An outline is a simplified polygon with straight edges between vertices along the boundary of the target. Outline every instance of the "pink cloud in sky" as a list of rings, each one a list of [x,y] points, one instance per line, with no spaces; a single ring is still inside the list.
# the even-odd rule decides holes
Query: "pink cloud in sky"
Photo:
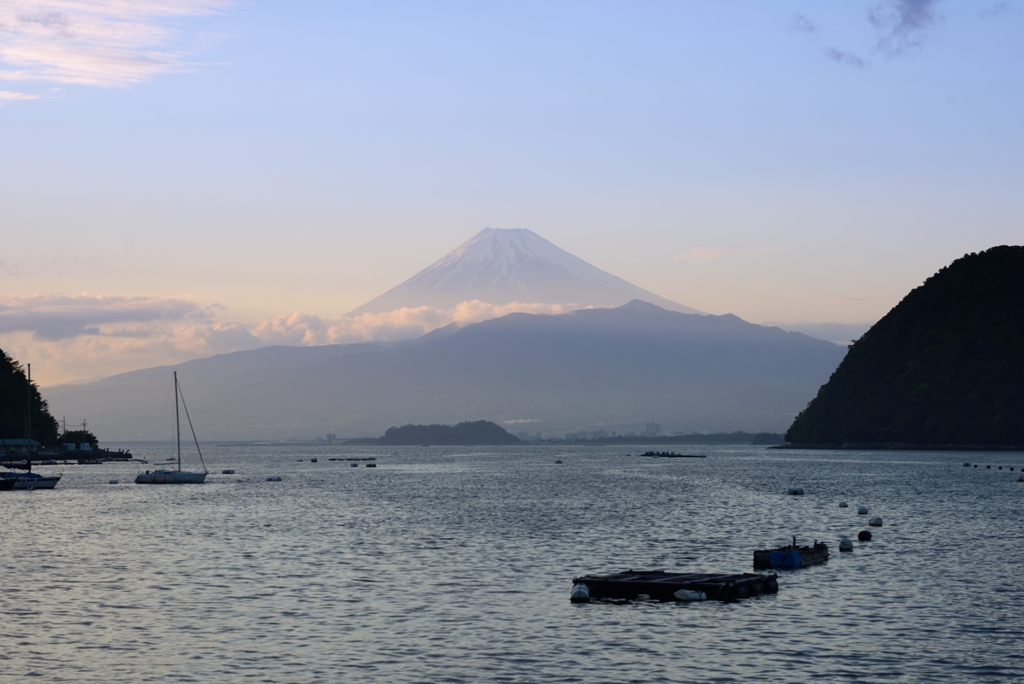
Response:
[[[72,296],[35,295],[26,297],[0,296],[0,347],[17,359],[35,364],[36,378],[48,385],[81,379],[92,379],[144,367],[171,364],[189,359],[277,344],[299,346],[410,339],[452,323],[461,326],[517,312],[544,314],[564,313],[571,307],[533,302],[518,302],[496,305],[476,300],[465,301],[448,310],[429,307],[403,308],[388,312],[329,318],[299,312],[255,322],[224,321],[223,306],[201,306],[187,300],[136,296],[108,296],[83,294]]]
[[[94,86],[124,86],[147,81],[159,74],[182,71],[191,67],[188,47],[182,43],[182,35],[168,20],[215,13],[234,4],[229,0],[11,0],[0,4],[0,79],[9,81],[58,83]]]

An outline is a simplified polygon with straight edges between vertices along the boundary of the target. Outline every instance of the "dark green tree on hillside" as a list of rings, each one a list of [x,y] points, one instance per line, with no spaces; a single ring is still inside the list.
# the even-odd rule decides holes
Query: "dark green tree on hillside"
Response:
[[[78,444],[88,443],[93,450],[98,450],[98,439],[90,430],[67,430],[61,437],[61,441],[65,443]]]
[[[1024,246],[1002,246],[962,257],[941,270],[909,294],[850,348],[847,356],[805,410],[799,414],[786,434],[787,442],[811,444],[870,443],[989,445],[1024,444]]]
[[[41,398],[37,386],[33,382],[30,390],[26,373],[19,363],[0,349],[0,438],[17,439],[26,437],[26,419],[30,391],[32,411],[31,438],[46,446],[56,445],[58,438],[58,423],[50,414],[47,403]]]

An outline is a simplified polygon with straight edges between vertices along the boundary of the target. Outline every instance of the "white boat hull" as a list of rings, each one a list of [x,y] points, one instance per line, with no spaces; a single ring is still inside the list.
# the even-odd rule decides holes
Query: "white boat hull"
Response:
[[[163,470],[156,470],[139,474],[134,481],[138,484],[179,484],[204,483],[207,474],[202,472],[177,471]]]
[[[12,489],[21,490],[48,489],[54,489],[62,476],[32,478],[17,478]]]

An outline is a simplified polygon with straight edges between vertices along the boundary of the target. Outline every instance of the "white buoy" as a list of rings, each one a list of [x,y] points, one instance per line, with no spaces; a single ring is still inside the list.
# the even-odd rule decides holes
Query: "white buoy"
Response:
[[[800,487],[792,487],[788,489],[788,495],[804,495],[804,489]]]
[[[282,480],[281,476],[269,476],[271,477],[267,477],[266,481],[271,482],[278,482],[282,481]]]
[[[865,506],[859,506],[858,509],[858,514],[865,515],[868,513],[868,508]]]
[[[881,517],[876,516],[869,519],[869,525],[878,527],[882,526],[882,521]]]
[[[119,482],[117,479],[113,479],[109,481],[109,484],[115,485],[120,483]]]
[[[847,502],[843,501],[839,503],[839,507],[842,508],[847,508],[848,506]]]
[[[579,583],[574,585],[571,594],[571,602],[587,602],[590,600],[589,587],[585,584]]]
[[[676,599],[682,601],[703,601],[707,598],[705,593],[700,591],[685,589],[680,589],[673,594]]]
[[[852,541],[847,537],[842,537],[839,544],[839,552],[851,552],[853,549]]]

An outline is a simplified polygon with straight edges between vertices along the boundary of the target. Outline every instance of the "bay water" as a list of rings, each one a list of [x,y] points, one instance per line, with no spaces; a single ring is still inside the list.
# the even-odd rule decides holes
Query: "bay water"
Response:
[[[128,445],[151,465],[132,463],[39,467],[39,472],[63,471],[57,490],[1,492],[0,682],[758,682],[767,681],[920,682],[1024,681],[1024,482],[1018,483],[1024,453],[787,451],[750,447],[674,447],[707,459],[640,459],[641,447],[208,447],[204,452],[211,474],[204,485],[146,486],[133,484],[134,476],[173,455],[170,444]],[[823,539],[833,552],[825,565],[780,573],[778,594],[731,603],[569,602],[573,576],[636,569],[751,573],[753,550],[786,544],[795,535],[801,544]],[[838,539],[868,528],[875,537],[839,554]],[[868,517],[882,516],[882,528],[867,527]],[[804,496],[787,496],[788,487],[803,487]]]

